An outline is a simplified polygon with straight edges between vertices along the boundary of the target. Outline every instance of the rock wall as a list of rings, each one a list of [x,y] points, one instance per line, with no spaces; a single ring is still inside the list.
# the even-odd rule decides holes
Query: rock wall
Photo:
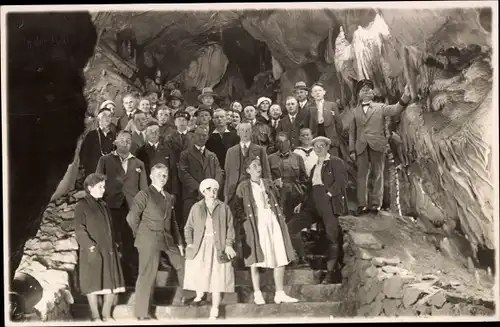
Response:
[[[23,257],[15,273],[26,273],[32,276],[39,282],[43,289],[42,299],[34,306],[35,313],[41,321],[50,321],[71,319],[70,306],[73,302],[72,292],[75,269],[78,260],[77,256],[78,246],[74,230],[74,208],[79,198],[85,197],[85,192],[73,190],[48,205],[44,212],[40,227],[36,235],[25,243]]]
[[[491,316],[495,314],[494,279],[484,271],[477,270],[472,267],[468,268],[445,256],[427,241],[428,236],[420,226],[407,217],[401,218],[386,215],[377,217],[341,217],[341,224],[346,233],[344,238],[345,264],[342,273],[346,282],[343,286],[347,301],[358,302],[357,315],[368,317],[385,316],[390,317],[421,316]]]

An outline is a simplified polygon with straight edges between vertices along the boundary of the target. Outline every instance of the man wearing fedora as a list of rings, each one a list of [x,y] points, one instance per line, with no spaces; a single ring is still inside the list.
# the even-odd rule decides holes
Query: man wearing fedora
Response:
[[[339,149],[340,145],[340,136],[343,130],[343,126],[338,107],[336,103],[323,99],[326,93],[324,85],[319,82],[312,84],[311,93],[313,101],[307,105],[308,125],[315,137],[322,136],[329,138],[331,142],[330,147],[330,154],[338,157],[340,153]]]
[[[171,92],[167,97],[166,101],[171,111],[171,116],[175,116],[176,112],[184,110],[184,106],[183,105],[184,99],[182,94],[180,90],[176,89],[175,89],[171,91]]]
[[[299,112],[305,109],[310,103],[308,99],[309,89],[304,81],[300,81],[295,84],[294,89],[294,95],[297,100],[298,104],[298,110]]]
[[[200,107],[199,105],[200,109],[202,107],[208,109],[213,113],[213,112],[216,108],[217,107],[214,102],[217,95],[210,86],[205,88],[203,88],[201,93],[198,97],[199,102],[201,102]]]
[[[294,212],[299,213],[300,211],[309,213],[319,218],[317,223],[324,228],[329,245],[327,251],[327,274],[323,282],[327,284],[338,282],[342,278],[339,274],[342,254],[342,231],[340,226],[338,217],[347,211],[345,198],[348,179],[347,172],[344,161],[337,157],[330,155],[329,150],[331,143],[330,139],[323,136],[319,136],[312,140],[313,147],[318,159],[317,163],[312,168],[303,202],[295,207]]]
[[[406,107],[411,99],[409,86],[407,85],[401,98],[398,103],[391,105],[373,102],[375,95],[373,82],[365,79],[358,82],[357,86],[357,90],[361,104],[353,109],[354,118],[349,130],[349,150],[351,159],[356,160],[357,166],[357,195],[358,207],[357,214],[359,215],[370,211],[376,214],[380,210],[383,198],[384,184],[383,178],[385,162],[385,153],[388,140],[384,134],[385,117],[399,115]],[[369,169],[370,165],[373,178],[373,187],[371,197],[371,207],[368,209],[368,185]]]

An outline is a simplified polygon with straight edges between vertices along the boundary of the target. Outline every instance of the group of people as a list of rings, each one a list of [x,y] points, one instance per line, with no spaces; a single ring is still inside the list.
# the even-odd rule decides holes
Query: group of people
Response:
[[[76,234],[80,246],[79,269],[81,291],[87,295],[93,319],[112,319],[111,309],[115,294],[124,291],[126,280],[136,280],[135,316],[139,319],[151,319],[150,305],[162,252],[176,272],[179,285],[173,304],[186,305],[191,291],[190,305],[201,305],[206,292],[212,292],[211,319],[218,318],[221,293],[234,292],[234,268],[250,268],[255,304],[265,304],[260,287],[259,268],[273,269],[276,288],[274,302],[279,303],[298,302],[283,291],[284,268],[292,262],[300,262],[304,255],[300,238],[289,230],[290,225],[305,227],[315,224],[323,229],[328,240],[327,271],[322,283],[333,283],[341,265],[342,235],[338,217],[347,211],[347,173],[345,163],[340,157],[340,137],[345,128],[350,130],[349,150],[358,167],[358,213],[380,209],[383,185],[383,155],[387,141],[384,137],[384,116],[400,114],[410,100],[408,87],[398,104],[388,105],[374,102],[373,82],[363,79],[358,84],[360,104],[354,110],[354,120],[347,126],[343,125],[338,104],[325,100],[326,89],[322,83],[314,83],[310,88],[303,82],[296,82],[294,96],[287,97],[284,111],[269,98],[260,97],[255,106],[233,102],[228,109],[219,108],[214,102],[217,96],[210,87],[202,90],[197,107],[185,106],[181,91],[171,91],[166,104],[158,104],[153,97],[138,98],[130,93],[122,97],[125,115],[116,118],[116,104],[110,100],[103,102],[97,113],[95,128],[86,134],[81,148],[80,161],[86,175],[84,187],[88,194],[76,207]],[[367,208],[367,181],[369,164],[374,174],[373,208]],[[104,303],[100,313],[97,296],[104,294]]]

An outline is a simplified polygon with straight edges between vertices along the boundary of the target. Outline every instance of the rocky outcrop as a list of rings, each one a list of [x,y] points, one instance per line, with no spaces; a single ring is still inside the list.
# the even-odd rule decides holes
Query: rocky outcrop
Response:
[[[41,299],[34,308],[39,319],[43,321],[50,321],[66,319],[70,319],[70,306],[73,302],[72,291],[72,278],[78,260],[77,256],[78,246],[74,230],[74,208],[77,201],[85,195],[84,191],[73,190],[64,196],[49,204],[44,212],[40,227],[36,235],[25,243],[23,256],[16,272],[29,274],[39,282],[43,289],[43,294]]]
[[[341,224],[346,232],[344,240],[344,267],[342,273],[346,281],[343,289],[347,301],[358,302],[357,316],[373,317],[380,316],[396,317],[413,316],[490,316],[495,314],[494,279],[484,271],[472,269],[472,270],[443,255],[442,250],[438,250],[425,240],[426,236],[422,229],[409,218],[396,218],[396,216],[362,217],[341,216]]]

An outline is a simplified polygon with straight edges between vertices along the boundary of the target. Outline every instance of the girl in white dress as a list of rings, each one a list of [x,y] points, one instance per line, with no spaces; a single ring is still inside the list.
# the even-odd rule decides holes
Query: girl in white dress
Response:
[[[246,172],[250,175],[250,179],[242,181],[238,187],[236,194],[238,201],[237,209],[238,213],[238,218],[242,222],[245,233],[243,240],[243,254],[246,266],[250,267],[252,282],[254,290],[254,302],[260,305],[265,303],[260,287],[260,279],[259,268],[266,268],[273,269],[276,291],[274,299],[275,303],[285,303],[298,302],[298,300],[285,294],[283,289],[285,266],[295,259],[295,255],[283,214],[278,204],[277,197],[272,181],[261,178],[262,167],[261,169],[260,158],[247,159],[245,163]]]
[[[184,289],[196,291],[197,295],[193,302],[200,303],[205,292],[212,292],[212,306],[209,319],[217,319],[219,312],[219,307],[221,300],[221,292],[233,293],[235,288],[234,273],[231,261],[236,255],[232,246],[234,242],[234,230],[232,213],[228,205],[217,199],[219,184],[215,179],[205,179],[200,184],[199,189],[204,198],[192,206],[184,231],[187,246],[186,251]]]

